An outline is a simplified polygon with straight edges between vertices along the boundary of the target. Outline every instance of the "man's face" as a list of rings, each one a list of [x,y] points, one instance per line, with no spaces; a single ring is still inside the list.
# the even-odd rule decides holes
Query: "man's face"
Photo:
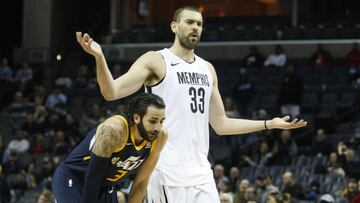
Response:
[[[165,109],[159,109],[155,107],[151,106],[150,105],[147,109],[147,113],[142,117],[139,124],[136,124],[142,138],[148,141],[152,141],[156,139],[160,132],[162,128],[164,119],[165,119]]]
[[[191,50],[195,48],[199,42],[202,31],[203,21],[201,13],[189,10],[185,10],[180,13],[180,14],[178,22],[173,22],[171,26],[175,25],[174,29],[173,30],[178,38],[181,45],[183,47],[187,49]]]

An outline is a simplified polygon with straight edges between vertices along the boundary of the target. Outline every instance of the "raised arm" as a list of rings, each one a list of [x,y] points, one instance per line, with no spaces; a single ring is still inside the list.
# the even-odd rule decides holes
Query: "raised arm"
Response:
[[[113,78],[108,66],[100,45],[96,42],[86,33],[84,35],[80,32],[77,32],[76,35],[77,41],[86,52],[94,56],[96,61],[97,76],[97,80],[99,84],[102,94],[106,100],[113,100],[125,97],[135,92],[144,84],[150,83],[157,79],[161,79],[164,74],[165,70],[160,68],[164,66],[161,54],[151,51],[146,53],[137,59],[131,67],[127,73],[116,79]]]
[[[282,118],[274,118],[268,121],[260,120],[234,119],[226,117],[224,106],[220,95],[218,87],[218,81],[216,73],[214,67],[209,62],[208,65],[213,77],[213,87],[210,101],[209,120],[210,124],[217,134],[222,135],[241,134],[253,132],[268,129],[278,128],[279,129],[290,129],[302,127],[308,124],[304,121],[295,119],[289,123],[290,116],[286,116]]]
[[[117,148],[126,144],[127,136],[127,130],[125,125],[119,118],[115,117],[111,117],[103,122],[97,127],[96,134],[96,139],[94,144],[91,150],[90,157],[90,162],[87,171],[85,175],[85,181],[83,191],[83,203],[96,203],[98,197],[99,191],[103,178],[104,173],[106,170],[112,154],[115,150]]]
[[[168,137],[168,133],[164,130],[159,136],[156,141],[154,148],[147,159],[144,162],[140,167],[138,171],[131,189],[129,196],[129,203],[141,203],[143,200],[145,196],[146,190],[148,184],[149,178],[155,167],[158,161],[160,154],[160,153],[164,146]]]

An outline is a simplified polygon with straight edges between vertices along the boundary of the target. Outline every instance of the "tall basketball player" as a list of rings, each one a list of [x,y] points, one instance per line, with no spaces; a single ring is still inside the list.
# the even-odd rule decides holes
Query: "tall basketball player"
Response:
[[[53,177],[53,190],[57,203],[117,203],[117,195],[114,186],[128,174],[138,170],[132,187],[129,196],[129,203],[136,203],[141,202],[144,198],[149,178],[159,158],[160,153],[167,139],[167,134],[162,128],[165,112],[165,105],[162,99],[158,96],[153,94],[144,93],[135,97],[130,101],[127,115],[116,115],[109,118],[99,125],[94,130],[90,131],[83,141],[76,147],[56,170]]]
[[[201,14],[195,7],[182,7],[175,12],[171,24],[171,29],[175,36],[174,44],[168,49],[147,52],[136,60],[127,73],[116,79],[112,78],[100,45],[94,41],[88,34],[76,33],[77,40],[84,50],[94,56],[97,64],[97,78],[103,95],[108,101],[122,98],[133,93],[144,85],[148,91],[161,96],[167,104],[165,114],[167,119],[163,125],[169,130],[169,140],[165,146],[155,170],[150,179],[148,190],[148,202],[189,203],[219,203],[219,196],[214,182],[211,168],[207,158],[209,147],[209,134],[208,124],[209,122],[218,135],[242,134],[271,128],[290,129],[306,126],[306,122],[302,120],[294,120],[289,123],[289,117],[276,118],[266,121],[259,121],[239,119],[231,119],[226,117],[221,97],[218,88],[218,80],[214,67],[208,62],[194,54],[194,49],[199,42],[203,26],[203,19]]]

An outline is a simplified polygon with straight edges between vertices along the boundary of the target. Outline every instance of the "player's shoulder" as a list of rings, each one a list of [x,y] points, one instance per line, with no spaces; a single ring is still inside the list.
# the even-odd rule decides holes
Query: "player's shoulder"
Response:
[[[103,125],[112,126],[110,127],[117,131],[123,131],[127,129],[128,123],[127,119],[124,117],[120,115],[115,115],[106,119],[102,124]]]
[[[156,51],[149,51],[145,53],[144,53],[140,58],[149,62],[156,62],[160,60],[163,60],[162,54],[160,52]]]

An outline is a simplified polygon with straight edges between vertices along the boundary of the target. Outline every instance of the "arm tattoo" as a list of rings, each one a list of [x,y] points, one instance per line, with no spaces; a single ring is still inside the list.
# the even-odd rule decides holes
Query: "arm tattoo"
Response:
[[[123,137],[118,129],[115,129],[113,126],[104,124],[99,126],[100,129],[98,129],[96,137],[96,141],[93,147],[92,151],[97,155],[101,157],[110,157],[116,148],[116,147],[120,146],[122,140],[121,137]]]

